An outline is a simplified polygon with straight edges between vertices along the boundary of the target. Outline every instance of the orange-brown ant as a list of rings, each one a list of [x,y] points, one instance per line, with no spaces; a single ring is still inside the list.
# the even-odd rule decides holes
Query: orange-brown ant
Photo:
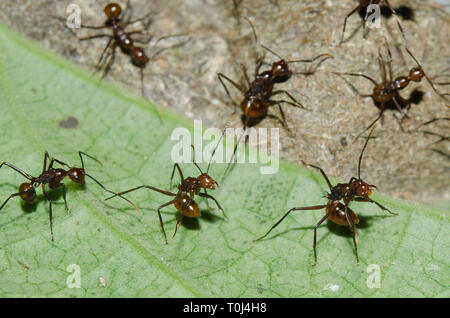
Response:
[[[388,103],[394,102],[394,109],[396,109],[403,115],[402,119],[408,116],[401,110],[405,107],[408,112],[412,101],[407,100],[400,96],[399,91],[407,87],[410,82],[420,82],[425,77],[436,94],[445,100],[447,100],[444,94],[441,93],[437,90],[419,62],[413,55],[406,45],[405,47],[406,51],[414,60],[417,64],[417,67],[411,68],[408,75],[398,77],[394,79],[393,77],[391,61],[392,61],[392,55],[387,43],[385,43],[389,58],[387,62],[388,73],[386,69],[386,63],[380,52],[378,59],[383,81],[379,82],[367,75],[358,73],[347,73],[333,72],[334,74],[341,75],[345,75],[361,77],[365,78],[372,82],[374,86],[373,90],[371,94],[358,94],[362,97],[371,97],[374,101],[375,105],[380,109],[380,111],[376,119],[356,137],[356,139],[373,126],[383,115],[386,110],[389,109]]]
[[[287,61],[275,52],[263,45],[260,46],[277,57],[281,60],[273,63],[271,69],[260,73],[259,71],[263,63],[263,57],[258,58],[255,69],[254,80],[250,81],[246,67],[241,65],[242,70],[247,84],[246,88],[222,73],[217,73],[218,77],[228,96],[236,107],[237,106],[232,97],[224,81],[225,80],[229,82],[243,94],[243,98],[239,106],[244,114],[244,131],[251,121],[263,118],[268,115],[268,110],[270,106],[278,105],[279,110],[282,117],[281,125],[288,130],[286,119],[283,111],[281,107],[283,103],[299,108],[306,109],[303,105],[296,100],[290,93],[285,90],[274,90],[274,85],[289,80],[292,75],[303,74],[311,75],[316,71],[314,70],[307,72],[294,72],[290,70],[289,64],[302,62],[307,63],[311,63],[322,57],[325,57],[319,64],[329,58],[334,58],[329,54],[321,54],[312,59],[295,60]],[[272,97],[281,94],[285,95],[291,100],[271,100]],[[256,43],[258,43],[256,32],[254,26],[248,18],[245,18],[251,26]]]
[[[316,250],[317,236],[317,229],[324,221],[328,219],[337,224],[350,227],[352,234],[354,244],[357,263],[359,264],[359,259],[357,247],[358,241],[358,234],[356,225],[360,222],[354,211],[348,206],[351,201],[366,202],[374,203],[383,210],[395,215],[396,214],[370,198],[372,191],[375,186],[367,183],[360,178],[360,169],[363,153],[375,127],[374,126],[366,140],[358,161],[358,178],[352,177],[348,183],[338,183],[333,187],[324,170],[317,166],[309,164],[309,166],[319,170],[326,181],[330,191],[326,196],[329,202],[325,205],[321,205],[302,207],[294,207],[284,214],[282,218],[271,227],[266,234],[253,241],[255,242],[264,238],[286,218],[292,211],[307,210],[320,210],[325,209],[326,215],[314,226],[314,238],[313,242],[314,256],[314,262],[313,267],[317,262],[317,254]]]
[[[320,58],[324,58],[317,64],[316,68],[324,61],[329,58],[334,58],[329,54],[321,54],[311,59],[295,60],[287,61],[278,54],[264,45],[260,44],[262,48],[271,53],[280,59],[279,61],[272,63],[271,69],[260,73],[259,70],[263,64],[264,56],[257,58],[255,70],[254,79],[251,83],[245,66],[241,65],[242,70],[247,84],[246,88],[237,83],[227,76],[222,73],[217,74],[220,81],[226,93],[235,106],[241,107],[244,117],[244,130],[237,142],[230,163],[233,161],[240,140],[244,135],[248,126],[250,125],[252,120],[260,120],[267,116],[274,117],[281,122],[282,126],[290,133],[285,116],[280,104],[284,103],[299,108],[306,109],[303,105],[294,98],[290,93],[285,90],[274,90],[275,84],[285,82],[295,75],[301,74],[310,75],[314,73],[316,69],[305,72],[294,72],[290,70],[289,64],[298,62],[311,63]],[[238,106],[235,102],[223,80],[225,80],[229,82],[243,94],[243,98]],[[269,107],[278,105],[282,120],[272,115],[268,114]],[[244,17],[251,27],[254,35],[255,43],[259,43],[254,25],[248,18]],[[272,97],[281,94],[285,95],[291,100],[271,100]],[[228,165],[222,179],[226,176],[230,165]]]
[[[202,170],[195,161],[195,150],[193,145],[191,145],[193,153],[193,162],[200,172],[199,177],[189,177],[185,178],[178,163],[174,164],[171,176],[171,183],[173,178],[176,168],[180,176],[181,181],[179,185],[177,185],[178,192],[176,193],[164,190],[148,185],[143,185],[126,190],[105,199],[108,200],[118,195],[122,195],[130,192],[144,188],[152,190],[168,196],[176,197],[174,199],[158,207],[157,211],[160,223],[160,226],[163,233],[166,245],[168,244],[167,237],[165,232],[160,210],[165,207],[169,206],[173,204],[179,213],[173,236],[174,238],[181,223],[183,215],[190,218],[197,218],[201,216],[200,208],[194,198],[197,195],[214,201],[221,212],[225,216],[224,210],[216,199],[205,191],[208,190],[214,190],[219,184],[208,174],[212,158],[214,154],[215,150],[213,152],[205,173]],[[200,192],[203,188],[204,192]]]
[[[0,211],[11,198],[18,196],[24,201],[28,203],[33,203],[36,198],[36,188],[41,187],[45,198],[49,203],[49,217],[50,225],[51,241],[54,241],[52,215],[52,200],[46,190],[46,187],[53,189],[62,188],[62,193],[66,211],[71,212],[69,211],[66,199],[66,188],[63,182],[64,178],[68,176],[73,182],[81,186],[85,185],[85,177],[88,177],[98,184],[103,190],[112,194],[119,195],[105,187],[97,180],[86,172],[84,166],[83,155],[88,157],[94,160],[101,165],[103,164],[95,158],[85,153],[80,151],[79,155],[81,162],[81,168],[73,167],[59,160],[49,156],[47,150],[44,155],[44,160],[42,172],[37,178],[30,175],[22,170],[7,162],[3,162],[0,166],[1,169],[4,165],[14,170],[30,181],[22,183],[19,187],[19,192],[11,194],[3,203],[0,207]],[[60,168],[53,168],[53,163],[57,163],[70,169],[67,170]],[[139,212],[138,208],[129,200],[121,196],[121,198],[125,200],[133,206]],[[46,161],[50,159],[48,166]]]
[[[145,23],[145,28],[140,30],[130,31],[125,30],[128,26],[147,19],[152,14],[149,13],[140,18],[131,21],[129,17],[123,19],[122,7],[117,3],[109,3],[104,8],[104,12],[107,18],[103,25],[97,26],[92,26],[81,24],[79,28],[93,29],[97,30],[106,29],[112,29],[112,34],[105,33],[79,38],[80,41],[102,38],[107,38],[109,39],[97,63],[96,68],[97,72],[103,69],[102,79],[106,76],[114,63],[117,46],[123,53],[129,56],[132,64],[140,69],[141,88],[141,92],[144,97],[144,69],[149,61],[165,49],[160,49],[150,57],[147,56],[143,48],[135,45],[135,42],[143,43],[149,41],[153,37],[149,37],[148,41],[144,41],[138,39],[134,39],[130,36],[137,34],[142,35],[145,30],[148,26],[151,20]],[[131,11],[131,5],[129,0],[125,9]],[[158,39],[159,42],[161,39],[170,37],[172,36],[165,36]],[[56,17],[60,20],[64,21],[66,20]]]

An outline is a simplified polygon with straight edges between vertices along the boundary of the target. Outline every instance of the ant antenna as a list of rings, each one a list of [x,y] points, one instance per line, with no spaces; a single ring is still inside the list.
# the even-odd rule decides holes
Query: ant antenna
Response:
[[[95,161],[101,166],[103,167],[102,161],[101,163],[99,160],[92,156],[84,152],[80,151],[79,150],[79,154],[81,162],[82,167],[84,170],[84,163],[82,155],[84,155]]]
[[[226,128],[223,129],[225,130],[223,130],[218,142],[216,146],[211,154],[211,156],[208,164],[206,173],[210,172],[209,171],[210,165],[212,161],[212,159],[222,139],[226,131]]]
[[[195,159],[195,148],[193,144],[191,144],[191,146],[193,154],[193,158],[192,160],[194,164],[199,170],[202,175],[203,173],[203,172],[196,162]]]
[[[269,52],[273,54],[279,58],[279,59],[284,60],[284,58],[282,57],[274,51],[266,46],[262,44],[260,44],[260,46]]]
[[[361,172],[360,174],[361,168],[361,163],[364,151],[373,132],[377,124],[374,124],[374,125],[371,130],[367,138],[360,155],[358,163],[358,179],[362,179],[360,178]]]

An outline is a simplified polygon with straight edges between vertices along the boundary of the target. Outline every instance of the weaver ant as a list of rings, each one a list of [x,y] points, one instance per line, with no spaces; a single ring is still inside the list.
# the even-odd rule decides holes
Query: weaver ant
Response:
[[[146,23],[144,29],[132,31],[125,30],[128,26],[147,19],[152,14],[149,13],[142,17],[134,20],[129,16],[125,19],[123,19],[122,7],[117,3],[109,3],[104,8],[104,12],[107,18],[103,25],[97,26],[92,26],[81,24],[81,28],[100,30],[103,29],[111,29],[113,35],[104,33],[79,38],[80,41],[102,38],[109,38],[108,42],[101,55],[95,67],[97,71],[103,70],[102,79],[106,76],[111,68],[115,60],[116,48],[119,47],[123,53],[129,56],[132,64],[140,69],[141,89],[142,96],[144,96],[144,69],[149,61],[165,49],[160,49],[150,57],[147,56],[143,48],[135,45],[135,42],[142,43],[148,42],[152,37],[146,41],[134,39],[130,36],[137,34],[142,34],[145,29],[150,24],[151,20]],[[128,0],[125,11],[131,10],[131,2]],[[166,36],[158,39],[159,40],[170,36]],[[64,21],[66,20],[56,17],[60,20]],[[72,29],[68,29],[73,33]]]
[[[361,77],[365,78],[372,82],[374,86],[372,94],[358,94],[362,97],[371,97],[374,101],[375,104],[380,110],[379,114],[375,120],[355,138],[356,139],[373,126],[383,115],[385,110],[390,109],[396,109],[403,115],[402,119],[407,118],[407,114],[403,113],[402,109],[405,107],[408,113],[411,104],[411,100],[407,100],[400,96],[399,91],[407,87],[412,82],[420,82],[425,77],[436,94],[445,100],[446,100],[445,94],[440,93],[435,87],[419,62],[410,51],[406,45],[405,47],[406,51],[414,60],[417,64],[417,67],[411,68],[408,75],[398,77],[394,79],[393,77],[391,61],[392,61],[392,55],[387,42],[386,46],[389,58],[387,64],[388,74],[386,68],[386,63],[382,56],[380,50],[378,60],[382,77],[381,82],[378,83],[376,80],[367,75],[358,73],[347,73],[333,72],[334,74],[341,75],[345,75]],[[402,129],[401,120],[400,122],[400,126]],[[391,102],[395,104],[392,106]]]
[[[314,238],[313,242],[314,256],[315,261],[313,267],[317,262],[316,241],[317,243],[317,229],[327,218],[336,224],[350,227],[352,234],[354,244],[357,263],[359,264],[359,259],[357,247],[358,241],[358,234],[356,225],[360,222],[354,211],[348,207],[350,201],[367,202],[374,203],[383,210],[395,215],[398,214],[391,211],[369,197],[372,193],[372,189],[377,187],[367,183],[360,178],[360,169],[363,153],[375,127],[375,125],[367,138],[359,158],[358,167],[358,178],[352,177],[348,183],[338,183],[333,187],[324,170],[317,166],[309,164],[307,165],[319,170],[326,181],[329,188],[330,192],[325,195],[329,202],[325,205],[321,205],[302,207],[294,207],[284,214],[282,218],[271,227],[268,232],[258,239],[254,240],[254,242],[258,241],[264,238],[286,218],[292,211],[305,210],[318,210],[325,209],[326,215],[314,226]],[[340,203],[341,199],[345,203]]]
[[[81,186],[85,185],[85,177],[88,177],[98,184],[103,190],[112,194],[119,195],[105,187],[97,180],[86,172],[84,166],[83,155],[92,159],[101,165],[103,164],[95,158],[81,151],[78,153],[81,161],[81,168],[73,167],[59,160],[49,156],[47,150],[44,155],[44,160],[42,172],[37,178],[30,175],[22,170],[7,162],[3,162],[0,166],[1,169],[4,165],[14,170],[30,181],[22,183],[19,187],[19,192],[11,194],[3,203],[0,207],[0,211],[11,198],[18,196],[24,201],[28,203],[33,203],[36,198],[36,188],[41,186],[44,196],[49,203],[49,217],[50,225],[51,241],[54,241],[52,219],[52,200],[46,190],[46,185],[50,189],[62,188],[62,193],[66,211],[71,214],[66,201],[66,188],[63,182],[64,178],[68,176],[73,182]],[[52,168],[55,162],[70,169],[66,170],[61,168]],[[140,210],[129,200],[121,196],[121,198],[125,200],[133,206],[138,211]],[[47,160],[50,159],[48,166],[47,165]]]
[[[345,33],[347,20],[355,13],[360,10],[365,10],[365,16],[363,20],[363,36],[365,37],[366,33],[365,29],[366,23],[369,17],[369,11],[367,10],[369,6],[374,5],[378,5],[382,2],[384,2],[386,6],[392,14],[396,16],[397,18],[397,23],[404,39],[406,43],[406,39],[403,28],[398,18],[397,12],[394,9],[390,4],[388,0],[359,0],[359,4],[351,11],[347,14],[344,20],[342,35],[341,40],[341,44],[344,40],[344,37]]]
[[[195,150],[193,145],[191,145],[193,153],[193,162],[200,172],[199,177],[189,177],[185,178],[178,163],[174,164],[171,176],[171,184],[176,168],[182,181],[177,186],[178,191],[176,194],[172,192],[163,190],[149,185],[143,185],[127,190],[121,192],[105,199],[108,200],[118,195],[122,195],[139,189],[146,188],[163,194],[169,196],[175,197],[174,199],[158,207],[157,211],[161,227],[166,245],[168,243],[160,211],[163,208],[173,204],[179,213],[179,214],[173,236],[174,239],[183,216],[193,218],[197,218],[201,216],[201,212],[199,207],[194,198],[197,195],[214,201],[219,209],[225,217],[224,210],[215,198],[207,193],[207,189],[211,190],[215,190],[216,186],[218,187],[218,183],[208,174],[212,157],[215,151],[213,152],[205,173],[202,170],[195,161]],[[203,188],[204,192],[200,192]]]

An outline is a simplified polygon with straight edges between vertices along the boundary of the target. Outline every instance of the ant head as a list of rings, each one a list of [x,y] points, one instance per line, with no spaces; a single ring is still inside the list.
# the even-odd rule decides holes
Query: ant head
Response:
[[[290,77],[292,74],[293,73],[289,70],[288,63],[283,59],[279,61],[272,64],[272,68],[271,72],[274,77],[281,78]]]
[[[355,179],[350,185],[356,195],[359,196],[367,198],[372,194],[372,188],[376,188],[376,186],[375,185],[371,185],[367,183],[360,179]]]
[[[136,66],[141,68],[145,67],[149,60],[149,59],[146,55],[143,48],[139,47],[134,47],[131,51],[130,53],[132,64]]]
[[[107,5],[106,5],[104,9],[104,12],[108,18],[109,19],[117,19],[121,13],[122,10],[120,5],[116,3],[111,3]]]
[[[77,184],[80,185],[84,185],[85,183],[85,172],[83,168],[71,168],[68,172],[68,174],[71,180]]]
[[[202,173],[197,179],[197,183],[198,182],[200,187],[206,189],[214,190],[218,184],[215,180],[206,173]]]
[[[422,68],[420,67],[415,67],[410,70],[410,72],[409,76],[412,81],[416,82],[420,82],[421,80],[425,75],[425,74]]]
[[[19,196],[26,202],[30,203],[33,202],[36,197],[36,193],[34,187],[29,183],[22,183],[19,188],[19,192],[23,193],[23,194]]]

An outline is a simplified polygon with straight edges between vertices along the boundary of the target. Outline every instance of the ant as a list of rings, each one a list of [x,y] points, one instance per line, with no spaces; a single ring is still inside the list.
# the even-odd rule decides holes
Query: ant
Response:
[[[329,58],[334,58],[329,54],[321,54],[312,59],[295,60],[287,61],[275,52],[263,45],[260,46],[277,57],[281,60],[273,63],[271,69],[260,73],[259,71],[263,63],[264,56],[258,58],[256,63],[255,74],[255,79],[251,82],[245,66],[241,65],[242,70],[247,84],[247,89],[222,73],[217,73],[218,77],[228,96],[232,101],[236,105],[232,98],[228,89],[223,80],[227,81],[240,91],[244,96],[240,104],[240,108],[244,114],[244,131],[252,120],[256,120],[266,117],[270,106],[278,105],[279,110],[282,117],[281,125],[288,130],[285,116],[281,106],[282,103],[301,108],[306,109],[303,105],[296,100],[290,93],[284,90],[274,90],[274,85],[289,80],[292,75],[297,74],[301,74],[310,75],[314,73],[315,69],[308,72],[292,72],[289,68],[289,64],[301,62],[311,63],[320,58],[325,57],[319,64]],[[271,97],[284,93],[290,100],[272,100]],[[258,43],[256,32],[254,26],[248,18],[245,18],[252,28],[256,43]]]
[[[96,66],[97,71],[104,69],[102,76],[103,79],[108,73],[115,60],[116,48],[119,47],[123,53],[129,56],[132,64],[140,69],[141,87],[142,96],[144,96],[144,69],[149,61],[165,49],[159,50],[150,57],[147,56],[143,48],[135,45],[135,42],[145,43],[145,41],[135,39],[134,41],[131,36],[135,34],[143,34],[144,29],[126,32],[125,28],[128,26],[147,19],[151,12],[142,17],[134,20],[130,20],[130,16],[123,20],[122,7],[117,3],[109,3],[104,8],[104,12],[107,18],[103,25],[99,26],[91,26],[80,24],[81,28],[100,30],[101,29],[111,29],[113,34],[98,34],[78,39],[82,41],[100,38],[110,38],[99,59]],[[131,5],[129,0],[125,9],[131,11]],[[150,19],[145,25],[147,28],[151,21]],[[66,21],[58,17],[60,21]],[[159,38],[158,41],[166,37]],[[74,32],[70,29],[73,34]]]
[[[36,189],[40,186],[42,187],[43,195],[49,203],[49,217],[50,225],[51,241],[54,241],[52,215],[52,201],[46,190],[46,185],[50,189],[62,188],[62,192],[66,211],[71,215],[66,199],[66,188],[63,182],[64,178],[68,176],[73,182],[81,186],[85,185],[85,178],[86,176],[94,181],[105,191],[117,195],[119,195],[103,186],[100,182],[86,172],[84,166],[83,155],[92,159],[103,166],[101,162],[95,158],[79,150],[79,155],[81,162],[81,168],[73,167],[59,160],[49,156],[47,150],[44,155],[44,160],[42,172],[37,178],[30,175],[22,170],[7,162],[3,162],[0,167],[7,166],[14,170],[30,181],[22,183],[19,187],[19,192],[11,194],[3,203],[0,207],[0,211],[4,207],[11,198],[18,196],[27,203],[33,203],[36,198]],[[52,168],[55,162],[70,169],[67,170],[60,168]],[[139,212],[139,209],[129,200],[121,196],[121,198],[125,200],[129,203]],[[48,166],[46,161],[50,159]]]
[[[286,218],[292,211],[305,210],[320,210],[325,209],[326,215],[320,219],[314,228],[314,238],[313,242],[314,256],[315,261],[313,267],[317,262],[316,241],[317,243],[317,229],[327,218],[336,224],[350,227],[352,234],[354,244],[357,263],[359,264],[359,259],[357,247],[358,241],[358,234],[356,225],[360,222],[354,211],[348,206],[351,201],[366,202],[374,203],[383,210],[395,215],[398,215],[370,198],[372,191],[376,186],[367,183],[361,179],[360,172],[361,161],[365,149],[375,127],[375,125],[367,138],[359,158],[358,167],[358,178],[352,177],[348,183],[339,183],[332,187],[332,185],[323,169],[317,166],[309,164],[309,166],[319,170],[326,181],[331,192],[325,195],[329,202],[325,205],[319,205],[303,207],[294,207],[284,214],[282,218],[271,227],[268,232],[258,239],[254,240],[254,242],[258,241],[264,238]],[[344,203],[340,202],[342,199]]]
[[[185,178],[178,163],[175,163],[172,171],[170,184],[171,184],[176,168],[182,181],[177,186],[178,191],[176,194],[169,191],[167,191],[148,185],[143,185],[127,190],[121,192],[105,199],[108,200],[118,195],[122,195],[139,189],[146,188],[163,194],[169,196],[175,197],[174,199],[160,206],[157,210],[161,228],[163,233],[166,245],[168,244],[167,237],[165,232],[160,210],[165,207],[173,204],[179,213],[179,214],[173,236],[174,239],[183,216],[193,218],[197,218],[201,216],[200,208],[194,199],[195,195],[213,200],[225,218],[224,210],[215,198],[207,193],[207,189],[213,190],[220,185],[208,174],[212,157],[215,151],[213,152],[205,173],[202,170],[195,161],[195,150],[193,145],[191,145],[193,153],[193,162],[200,172],[199,177],[189,177]],[[204,192],[200,192],[203,188]]]
[[[341,44],[344,40],[344,37],[346,28],[347,20],[356,12],[362,9],[366,11],[365,16],[363,20],[363,34],[365,38],[366,32],[366,23],[369,17],[369,14],[368,7],[372,5],[378,5],[382,2],[385,2],[384,3],[391,13],[397,17],[397,23],[405,41],[406,43],[406,39],[405,34],[403,28],[400,23],[396,10],[391,6],[388,0],[359,0],[359,4],[351,11],[347,14],[344,20],[342,35],[341,40]]]
[[[402,108],[406,108],[408,112],[411,105],[411,100],[406,100],[400,96],[399,91],[407,87],[412,82],[420,82],[425,77],[436,94],[445,100],[447,100],[444,94],[441,93],[437,90],[419,62],[410,51],[406,45],[405,47],[406,51],[414,60],[417,64],[417,67],[411,68],[408,75],[398,77],[394,79],[392,71],[392,55],[389,46],[386,41],[385,46],[386,46],[389,58],[387,63],[388,75],[387,73],[385,60],[382,58],[380,50],[378,59],[380,68],[382,75],[382,81],[379,83],[368,75],[357,73],[346,73],[333,72],[333,74],[354,76],[366,78],[372,82],[374,86],[372,94],[358,94],[362,97],[371,97],[374,101],[375,104],[380,110],[379,114],[375,120],[354,139],[359,138],[362,134],[371,128],[383,115],[385,110],[390,108],[389,103],[393,102],[396,109],[403,115],[402,119],[407,118],[407,114],[403,113]],[[401,121],[400,122],[400,126],[402,129]]]

